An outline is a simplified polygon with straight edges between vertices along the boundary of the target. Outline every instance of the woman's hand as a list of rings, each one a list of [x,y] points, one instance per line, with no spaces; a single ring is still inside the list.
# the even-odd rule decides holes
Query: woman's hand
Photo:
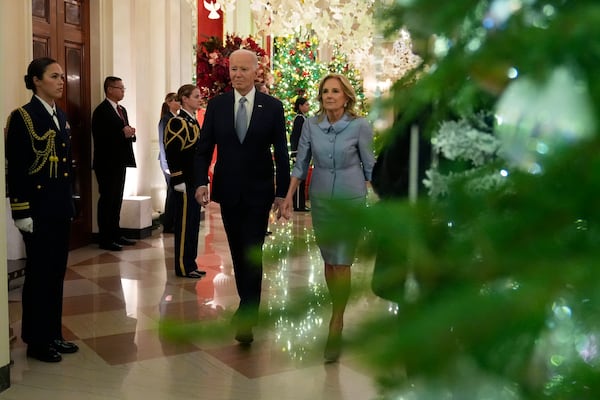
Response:
[[[287,220],[291,218],[293,214],[293,197],[298,187],[302,182],[298,177],[291,176],[290,180],[290,184],[288,188],[287,194],[285,198],[280,206],[280,216]]]
[[[292,200],[291,198],[286,197],[282,202],[279,207],[279,213],[278,217],[281,218],[288,220],[292,217],[293,213]]]

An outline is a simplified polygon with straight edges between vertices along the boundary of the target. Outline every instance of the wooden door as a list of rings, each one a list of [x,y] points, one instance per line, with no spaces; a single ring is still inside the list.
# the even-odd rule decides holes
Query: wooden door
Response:
[[[77,213],[72,226],[70,248],[77,248],[92,242],[91,138],[90,82],[89,37],[89,0],[32,0],[33,38],[33,57],[47,56],[56,59],[64,69],[66,79],[64,95],[57,105],[66,112],[71,127],[74,174],[74,197]]]

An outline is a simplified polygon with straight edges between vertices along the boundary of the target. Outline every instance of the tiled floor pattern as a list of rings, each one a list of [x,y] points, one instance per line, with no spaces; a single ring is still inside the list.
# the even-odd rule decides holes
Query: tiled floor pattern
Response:
[[[175,277],[173,271],[173,235],[161,233],[160,227],[151,236],[120,252],[106,252],[93,245],[72,251],[64,287],[63,329],[66,339],[75,341],[80,347],[79,353],[64,356],[62,363],[48,364],[26,358],[24,344],[18,339],[12,344],[11,388],[0,394],[0,399],[38,400],[157,399],[312,399],[371,399],[377,397],[373,379],[352,354],[344,354],[339,363],[326,365],[322,361],[323,342],[326,335],[329,309],[319,253],[312,239],[310,213],[298,213],[290,224],[271,223],[272,234],[266,238],[262,309],[266,320],[255,332],[255,341],[248,349],[235,343],[228,321],[238,302],[231,270],[231,262],[217,204],[212,204],[206,211],[201,226],[198,265],[208,273],[201,281]],[[368,310],[386,306],[368,294],[362,294],[349,305],[346,322],[347,330]],[[17,289],[9,292],[11,326],[19,338],[20,331],[20,293]],[[314,302],[305,306],[297,318],[288,317],[285,310],[308,293]],[[182,328],[201,333],[183,335],[183,340],[174,340],[160,329],[164,321],[177,321],[169,332],[180,332]],[[353,281],[368,280],[371,264],[358,262],[353,268]],[[293,239],[303,244],[299,251],[292,249]]]

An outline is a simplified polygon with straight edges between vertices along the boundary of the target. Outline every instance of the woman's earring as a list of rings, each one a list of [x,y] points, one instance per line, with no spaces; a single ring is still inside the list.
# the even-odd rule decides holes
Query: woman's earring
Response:
[[[347,101],[344,105],[344,108],[348,107],[347,106]]]

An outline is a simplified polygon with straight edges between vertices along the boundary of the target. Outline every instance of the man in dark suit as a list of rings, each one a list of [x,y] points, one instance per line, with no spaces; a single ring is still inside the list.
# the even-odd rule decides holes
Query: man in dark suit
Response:
[[[119,223],[126,172],[126,167],[136,167],[132,144],[136,141],[135,128],[130,126],[125,108],[117,103],[124,98],[125,88],[121,79],[110,75],[104,82],[104,91],[107,98],[97,106],[92,115],[92,130],[94,146],[94,158],[93,165],[98,183],[99,193],[97,216],[100,248],[112,251],[122,250],[122,245],[134,245],[135,242],[121,236]]]
[[[229,72],[234,90],[211,99],[208,104],[197,148],[196,161],[196,200],[205,207],[211,200],[220,203],[222,218],[229,244],[240,302],[233,321],[237,331],[235,339],[244,345],[253,342],[252,327],[257,323],[262,281],[262,260],[252,256],[253,250],[262,248],[271,208],[277,212],[289,185],[289,166],[283,105],[280,101],[255,89],[254,82],[257,75],[258,63],[256,54],[248,50],[242,49],[232,52],[229,61]],[[217,145],[217,158],[213,176],[210,200],[208,188],[208,171],[215,145]]]

